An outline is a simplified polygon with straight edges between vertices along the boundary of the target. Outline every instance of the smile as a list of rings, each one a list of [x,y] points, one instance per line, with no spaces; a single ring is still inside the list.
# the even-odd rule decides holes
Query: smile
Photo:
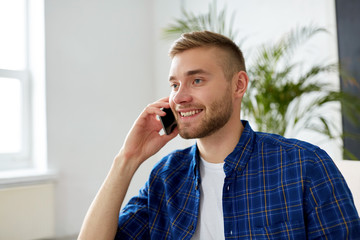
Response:
[[[181,117],[190,117],[197,114],[201,112],[203,110],[194,110],[190,111],[184,112],[179,112]]]

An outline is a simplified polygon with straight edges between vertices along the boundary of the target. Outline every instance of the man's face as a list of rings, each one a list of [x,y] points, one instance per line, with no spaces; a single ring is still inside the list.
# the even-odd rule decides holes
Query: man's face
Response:
[[[178,54],[173,58],[170,70],[170,83],[172,90],[170,97],[170,105],[175,115],[178,124],[179,134],[185,139],[207,137],[223,127],[228,121],[233,111],[233,107],[231,89],[231,84],[225,77],[219,59],[224,53],[215,48],[194,48]]]

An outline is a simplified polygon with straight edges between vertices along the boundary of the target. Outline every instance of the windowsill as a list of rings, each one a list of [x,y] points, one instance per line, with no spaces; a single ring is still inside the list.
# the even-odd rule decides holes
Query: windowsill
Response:
[[[44,170],[29,169],[25,170],[18,170],[12,171],[0,172],[0,189],[5,188],[22,186],[38,184],[53,182],[56,180],[57,175],[55,171],[49,170]]]

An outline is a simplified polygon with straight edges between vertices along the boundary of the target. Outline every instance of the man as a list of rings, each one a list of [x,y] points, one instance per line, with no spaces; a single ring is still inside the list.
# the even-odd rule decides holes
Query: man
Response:
[[[169,80],[172,89],[170,96],[148,105],[135,122],[114,162],[106,179],[89,210],[84,222],[79,238],[84,239],[335,239],[360,239],[360,221],[350,192],[343,178],[330,158],[323,150],[310,144],[292,139],[286,139],[277,135],[253,132],[248,122],[240,120],[241,102],[248,85],[248,78],[242,53],[232,41],[221,35],[205,31],[183,34],[181,38],[175,42],[169,53],[172,59]],[[158,151],[178,134],[184,138],[197,138],[196,144],[189,148],[171,153],[158,162],[152,171],[148,181],[136,197],[132,198],[119,214],[120,208],[130,182],[137,168],[147,159]],[[159,135],[162,125],[156,117],[166,115],[162,108],[170,108],[174,113],[178,127],[169,135]]]

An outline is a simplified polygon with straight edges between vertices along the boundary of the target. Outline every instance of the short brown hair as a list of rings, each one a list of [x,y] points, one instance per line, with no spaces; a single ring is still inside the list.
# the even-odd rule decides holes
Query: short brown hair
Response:
[[[228,80],[231,80],[234,74],[240,71],[246,71],[245,62],[242,52],[236,44],[230,39],[220,34],[208,31],[196,31],[182,34],[180,38],[174,42],[169,52],[170,57],[173,58],[177,54],[190,49],[201,47],[215,47],[224,51],[226,57],[222,59],[222,63],[221,64],[225,75]]]

